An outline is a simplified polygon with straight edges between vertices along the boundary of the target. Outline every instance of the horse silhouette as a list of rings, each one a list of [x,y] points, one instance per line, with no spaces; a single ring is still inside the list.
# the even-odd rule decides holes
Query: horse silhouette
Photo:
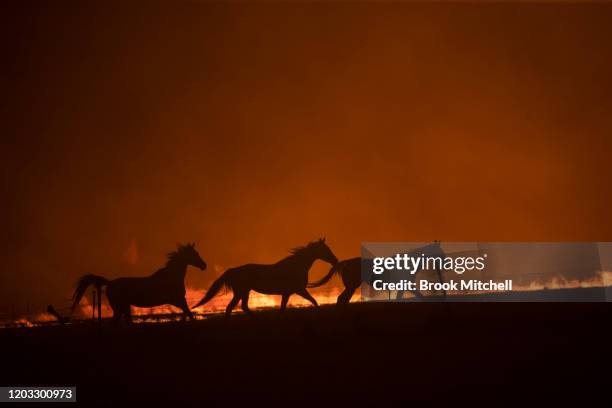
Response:
[[[418,257],[422,255],[433,258],[438,257],[443,259],[447,256],[441,247],[441,242],[436,240],[431,244],[417,248],[408,253],[411,257]],[[418,272],[422,270],[422,266],[416,271],[414,273],[402,270],[403,271],[389,271],[398,279],[405,279],[411,281],[416,282]],[[440,283],[444,283],[442,272],[439,268],[435,268],[436,275]],[[415,291],[409,291],[420,299],[423,295],[417,288]],[[404,291],[398,291],[396,293],[396,299],[399,300],[403,298]],[[446,297],[446,290],[442,290],[443,296]]]
[[[57,320],[60,324],[64,324],[68,322],[69,321],[69,317],[65,317],[59,314],[52,305],[48,305],[47,310],[47,312],[57,319]]]
[[[313,288],[321,286],[325,284],[337,273],[341,276],[345,289],[337,298],[337,305],[347,305],[358,287],[359,288],[362,282],[362,263],[367,263],[363,266],[369,271],[364,281],[371,286],[375,279],[381,279],[389,281],[400,279],[406,279],[412,281],[416,281],[417,273],[423,269],[421,268],[413,274],[405,271],[386,271],[379,275],[372,274],[372,261],[369,259],[364,259],[357,257],[341,261],[335,264],[325,276],[318,281],[308,284],[308,288]],[[439,257],[444,258],[445,254],[440,245],[440,241],[434,241],[434,243],[412,250],[408,255],[417,257],[422,254],[428,257]],[[441,270],[436,267],[435,271],[440,282],[444,282],[442,277]],[[410,292],[419,298],[423,296],[419,290],[415,290]],[[397,291],[396,299],[403,299],[403,291]],[[446,296],[446,291],[442,290],[444,296]]]
[[[357,257],[341,261],[335,264],[325,276],[318,281],[308,284],[308,288],[312,288],[321,286],[325,284],[337,273],[341,276],[345,289],[337,298],[337,305],[345,305],[349,303],[355,291],[361,284],[361,265],[362,259]]]
[[[195,249],[195,243],[183,245],[178,245],[177,250],[168,254],[166,265],[153,274],[147,277],[127,277],[110,280],[103,277],[90,274],[82,276],[78,282],[73,297],[74,302],[72,308],[73,312],[90,284],[96,287],[101,298],[102,288],[106,285],[106,292],[109,303],[113,311],[113,319],[118,320],[123,316],[127,321],[131,321],[131,306],[144,307],[150,307],[168,304],[181,308],[185,314],[184,319],[188,316],[193,319],[193,315],[189,308],[185,299],[185,292],[184,279],[188,264],[202,270],[206,270],[206,264]]]
[[[308,273],[314,261],[319,259],[334,265],[338,260],[326,243],[324,237],[304,246],[291,250],[291,255],[274,264],[248,264],[226,270],[212,285],[205,295],[193,308],[194,309],[208,302],[224,287],[230,288],[233,292],[233,298],[227,306],[225,312],[228,317],[239,301],[242,301],[241,306],[245,312],[250,313],[248,302],[249,295],[251,290],[265,294],[282,295],[280,310],[284,311],[291,295],[296,294],[310,301],[313,305],[318,306],[317,302],[306,289],[308,282]]]

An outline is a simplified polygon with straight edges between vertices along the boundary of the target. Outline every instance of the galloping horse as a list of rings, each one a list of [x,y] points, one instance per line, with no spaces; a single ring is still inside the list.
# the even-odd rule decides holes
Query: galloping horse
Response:
[[[110,281],[103,277],[91,274],[85,275],[77,282],[77,287],[73,295],[74,302],[72,307],[73,311],[78,304],[89,285],[94,285],[98,290],[99,295],[102,287],[107,285],[106,294],[113,312],[113,318],[118,321],[123,315],[127,321],[131,321],[131,306],[144,307],[149,307],[169,304],[182,309],[186,316],[194,318],[185,300],[185,292],[184,279],[188,264],[202,270],[206,270],[206,264],[195,249],[195,243],[183,245],[178,245],[177,250],[168,254],[166,265],[153,274],[147,277],[130,277],[114,279]]]
[[[349,303],[355,291],[361,284],[361,263],[362,259],[357,257],[341,261],[332,266],[329,272],[321,279],[315,282],[308,284],[308,288],[312,288],[324,285],[326,283],[337,273],[341,276],[345,289],[337,298],[337,305],[345,305]]]
[[[434,243],[415,249],[407,254],[413,257],[417,257],[422,255],[433,258],[438,257],[444,259],[446,255],[442,249],[440,241],[434,241]],[[422,270],[422,264],[419,269],[413,272],[401,271],[392,271],[392,274],[399,275],[399,279],[405,279],[416,282],[418,272]],[[437,277],[440,283],[444,283],[441,269],[436,267],[435,270]],[[402,299],[404,291],[396,291],[396,299]],[[419,299],[423,296],[418,289],[410,292],[414,293]],[[446,297],[446,290],[442,290],[443,296]]]
[[[196,308],[211,300],[223,287],[230,287],[233,292],[233,297],[226,309],[226,315],[230,315],[234,307],[242,300],[241,307],[245,312],[250,313],[248,302],[249,295],[251,290],[265,294],[282,295],[280,311],[285,310],[289,297],[293,294],[297,294],[310,301],[313,305],[318,306],[316,300],[305,290],[308,283],[308,273],[315,260],[319,259],[334,265],[338,260],[322,238],[307,245],[291,250],[291,255],[274,264],[249,264],[229,269],[215,281],[202,299],[192,308]]]
[[[355,291],[361,285],[362,281],[361,269],[363,260],[359,257],[341,261],[335,264],[325,276],[318,281],[308,284],[308,288],[312,288],[324,285],[337,273],[340,273],[345,289],[337,299],[337,305],[344,305],[348,304]],[[434,243],[415,249],[408,254],[411,256],[419,256],[422,254],[428,257],[439,257],[444,258],[445,254],[440,245],[440,241],[434,241]],[[384,275],[388,281],[394,277],[389,275],[402,274],[401,279],[406,279],[412,281],[416,281],[416,276],[422,267],[413,274],[409,272],[397,272],[385,271]],[[436,268],[435,271],[440,282],[443,282],[441,270]],[[396,299],[402,299],[403,295],[403,291],[397,291]],[[371,286],[375,275],[370,274],[370,278],[366,282]],[[417,290],[412,291],[419,298],[424,296]],[[368,269],[371,269],[371,260],[366,260],[369,265]],[[446,291],[442,290],[444,296],[446,296]]]

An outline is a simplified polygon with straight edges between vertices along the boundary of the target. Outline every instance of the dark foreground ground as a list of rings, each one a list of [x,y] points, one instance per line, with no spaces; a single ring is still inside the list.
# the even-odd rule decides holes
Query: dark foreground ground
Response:
[[[609,330],[611,305],[604,303],[435,303],[363,303],[351,305],[344,313],[332,308],[288,310],[284,315],[274,312],[260,312],[255,319],[239,314],[227,320],[221,317],[189,323],[143,324],[116,327],[107,323],[0,330],[2,353],[0,385],[76,385],[78,402],[114,407],[120,401],[140,402],[137,406],[176,403],[202,406],[269,405],[302,406],[342,406],[351,405],[388,406],[391,401],[414,401],[444,403],[451,400],[490,401],[495,403],[541,401],[548,406],[555,402],[609,401],[610,374],[612,345]]]

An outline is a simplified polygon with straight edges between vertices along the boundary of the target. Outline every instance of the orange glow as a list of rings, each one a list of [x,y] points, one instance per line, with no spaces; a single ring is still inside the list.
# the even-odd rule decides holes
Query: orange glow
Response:
[[[195,2],[194,8],[173,7],[161,14],[154,9],[120,13],[85,13],[80,19],[58,9],[52,18],[22,18],[24,36],[17,36],[5,92],[7,96],[6,135],[12,135],[3,146],[3,258],[4,272],[0,274],[0,307],[22,315],[26,303],[67,304],[66,294],[78,278],[88,272],[109,278],[147,276],[163,265],[165,255],[178,242],[196,242],[199,253],[211,266],[274,262],[286,256],[288,249],[324,235],[340,260],[358,256],[361,241],[608,241],[612,230],[609,152],[612,148],[608,98],[612,95],[609,13],[597,8],[523,6],[534,12],[501,12],[508,7],[442,7],[424,2],[364,2],[357,7],[351,2],[247,5],[234,2]],[[216,276],[213,269],[188,272],[191,287],[207,288]]]
[[[517,291],[531,291],[547,289],[562,289],[579,288],[602,287],[612,286],[612,271],[600,271],[597,275],[585,280],[565,280],[555,277],[544,283],[538,282],[533,282],[528,285],[513,285],[513,289]]]
[[[544,282],[537,282],[535,281],[525,285],[513,283],[512,292],[516,292],[535,291],[553,289],[572,289],[581,288],[604,287],[612,286],[612,272],[608,271],[600,271],[594,276],[588,279],[580,280],[566,280],[558,277],[554,277]],[[480,294],[491,293],[494,291],[450,291],[446,293],[449,295]],[[411,294],[406,293],[405,297],[411,297]],[[502,279],[498,279],[499,282],[503,281]]]
[[[562,289],[604,287],[612,286],[612,271],[601,271],[594,277],[584,280],[565,280],[555,277],[545,282],[533,282],[527,285],[513,284],[513,291],[517,292],[526,291],[535,291],[549,289]],[[168,305],[149,308],[132,307],[132,314],[137,317],[144,318],[148,316],[165,316],[150,320],[160,323],[182,318],[182,311],[178,308]],[[211,301],[194,312],[198,318],[212,314],[223,312],[233,296],[230,290],[215,297]],[[278,308],[280,304],[280,296],[272,296],[251,292],[249,300],[249,307],[254,310]],[[312,290],[312,294],[320,305],[336,304],[337,298],[344,288],[336,285]],[[31,327],[41,324],[56,322],[55,318],[47,312],[37,314],[32,318],[21,317],[9,323],[14,326]],[[81,305],[73,317],[77,320],[88,320],[92,315],[91,298],[86,296],[81,300]],[[186,289],[186,298],[189,305],[195,304],[206,292],[202,290],[190,287]],[[298,308],[313,306],[308,301],[294,294],[290,299],[288,306]],[[107,303],[103,301],[102,310],[103,319],[112,317],[112,310]],[[448,295],[470,294],[491,293],[482,291],[459,292],[449,291]],[[361,302],[361,296],[359,288],[352,298],[352,302]],[[244,313],[238,306],[232,313]],[[414,296],[406,291],[404,297],[409,298]]]
[[[229,291],[215,297],[207,304],[197,309],[194,313],[199,317],[216,313],[223,312],[233,296]],[[156,306],[158,307],[144,308],[132,307],[132,314],[137,317],[164,315],[177,315],[177,318],[182,318],[182,312],[179,308],[169,305]],[[272,296],[251,292],[249,300],[249,307],[254,310],[280,307],[280,296]],[[338,296],[344,288],[330,287],[310,291],[320,305],[335,304]],[[43,323],[56,322],[55,318],[46,312],[36,314],[32,319],[23,317],[13,321],[11,325],[30,327]],[[82,299],[80,307],[75,312],[73,319],[80,320],[86,320],[91,318],[92,314],[91,298],[86,296]],[[186,294],[187,303],[191,306],[201,299],[205,291],[189,287]],[[312,307],[312,303],[294,294],[290,299],[288,307]],[[112,318],[112,310],[105,300],[102,305],[102,318]],[[176,320],[172,318],[156,318],[152,321],[161,322]],[[359,289],[353,297],[353,302],[361,299]],[[242,313],[241,309],[237,306],[232,313]]]

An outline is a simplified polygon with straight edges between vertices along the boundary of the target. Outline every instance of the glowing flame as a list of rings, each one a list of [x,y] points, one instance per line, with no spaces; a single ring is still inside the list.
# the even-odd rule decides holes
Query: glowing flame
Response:
[[[563,289],[605,287],[612,286],[612,271],[602,271],[591,278],[584,280],[566,280],[556,276],[545,282],[532,282],[526,285],[513,284],[513,291],[535,291],[547,289]],[[132,314],[145,320],[147,316],[154,317],[152,320],[156,322],[172,321],[182,317],[182,312],[179,308],[169,305],[156,306],[158,307],[144,308],[132,307]],[[215,296],[209,303],[197,309],[199,316],[216,313],[224,311],[232,296],[232,291]],[[272,308],[279,308],[281,296],[263,295],[252,291],[249,300],[249,307],[254,310]],[[312,294],[320,305],[335,304],[338,296],[344,288],[335,285],[311,290]],[[36,314],[32,319],[22,317],[4,325],[28,327],[51,322],[56,322],[56,318],[49,313],[45,312]],[[75,312],[77,319],[89,319],[92,315],[91,297],[86,296],[81,300],[81,305]],[[187,287],[186,292],[187,305],[193,305],[199,301],[205,293],[204,290]],[[312,307],[311,303],[297,295],[293,295],[289,302],[289,307]],[[102,305],[102,318],[108,318],[112,316],[112,311],[105,299]],[[352,298],[352,302],[361,301],[359,289]],[[239,306],[234,309],[234,313],[243,313]],[[410,293],[405,293],[405,297],[410,297]],[[481,292],[469,292],[475,294]]]
[[[563,289],[580,288],[603,287],[612,286],[612,272],[608,271],[600,271],[594,276],[585,280],[568,280],[558,277],[554,277],[548,281],[544,282],[532,282],[527,285],[513,285],[513,290],[518,291],[533,291],[547,289]]]
[[[249,298],[249,308],[253,309],[274,308],[280,306],[281,296],[264,295],[252,291]],[[232,298],[232,291],[226,293],[215,297],[209,302],[197,310],[206,313],[224,311],[227,305]],[[313,290],[311,293],[320,305],[331,304],[335,304],[338,296],[344,288],[337,287],[330,287],[329,289]],[[303,298],[297,295],[293,295],[289,301],[288,306],[293,307],[309,307],[313,305],[310,302]],[[188,304],[194,304],[202,298],[204,292],[188,288],[186,296]],[[359,299],[359,293],[357,292],[353,299]],[[241,309],[238,306],[235,310]]]
[[[601,271],[592,277],[584,280],[567,280],[560,277],[555,277],[543,282],[533,281],[528,284],[518,284],[514,281],[512,287],[512,292],[517,292],[536,291],[552,289],[573,289],[582,288],[605,287],[612,286],[612,272],[608,271]],[[449,291],[448,295],[477,294],[484,294],[493,292],[495,291]],[[503,282],[500,278],[498,281]]]
[[[183,314],[182,310],[169,304],[147,308],[132,307],[132,316],[144,319],[150,316],[152,321],[159,322],[171,321],[182,318]],[[232,298],[232,292],[228,291],[218,295],[205,305],[197,309],[197,316],[223,312]],[[272,296],[251,292],[249,299],[249,308],[253,310],[261,309],[276,308],[280,306],[281,296]],[[344,288],[333,287],[314,289],[310,292],[320,305],[335,304],[338,296]],[[30,319],[24,317],[11,322],[12,326],[30,327],[40,324],[56,322],[57,318],[46,312],[42,312]],[[92,319],[93,310],[90,296],[84,296],[79,307],[74,313],[72,320]],[[205,294],[204,290],[187,287],[186,292],[187,302],[189,306],[196,304]],[[291,307],[312,307],[311,303],[297,295],[292,295],[287,306]],[[112,310],[104,298],[101,309],[103,318],[109,318],[113,315]],[[360,299],[359,290],[353,297],[353,302]],[[234,313],[242,313],[240,306],[234,308]],[[69,311],[65,309],[61,314],[68,317]],[[96,319],[97,317],[97,306],[96,308]]]

